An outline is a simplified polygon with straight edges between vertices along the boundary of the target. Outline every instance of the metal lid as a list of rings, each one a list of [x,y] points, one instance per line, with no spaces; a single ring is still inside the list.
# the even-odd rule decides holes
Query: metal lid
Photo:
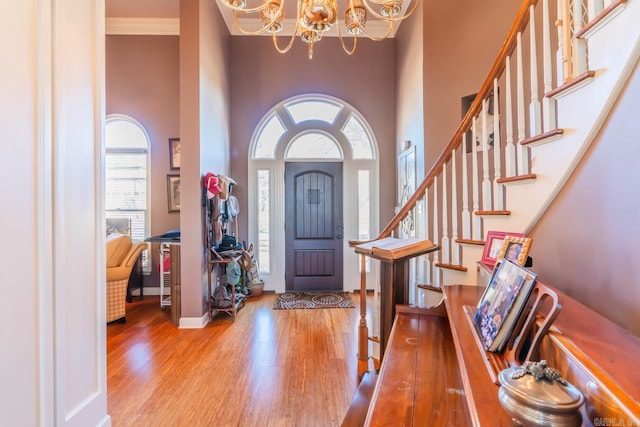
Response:
[[[505,369],[499,373],[499,379],[504,392],[511,398],[517,401],[522,405],[544,412],[555,413],[571,413],[577,411],[584,399],[581,392],[562,378],[558,371],[547,366],[547,362],[543,360],[539,362],[526,362],[522,367]]]

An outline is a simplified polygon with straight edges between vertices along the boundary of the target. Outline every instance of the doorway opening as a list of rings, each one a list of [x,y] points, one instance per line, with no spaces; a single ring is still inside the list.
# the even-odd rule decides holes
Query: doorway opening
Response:
[[[265,114],[253,133],[248,160],[249,192],[248,239],[253,242],[261,277],[265,278],[265,289],[281,293],[289,288],[290,278],[309,273],[303,263],[315,263],[313,274],[321,273],[304,285],[305,280],[292,279],[308,289],[319,286],[317,277],[328,277],[329,266],[332,276],[341,275],[332,285],[348,291],[359,287],[359,264],[355,253],[347,248],[349,240],[367,240],[379,226],[378,173],[379,169],[378,148],[373,132],[365,119],[354,107],[339,99],[325,95],[309,94],[295,97],[282,101]],[[291,240],[288,232],[304,204],[311,213],[309,201],[317,208],[318,203],[326,207],[325,193],[310,184],[305,188],[302,180],[299,187],[300,205],[287,204],[287,170],[294,168],[300,176],[317,179],[325,184],[333,179],[317,163],[337,164],[341,166],[341,187],[338,193],[331,192],[331,208],[340,211],[336,216],[331,215],[331,234],[327,226],[324,241],[332,240],[333,248],[322,253],[297,251],[290,246],[301,245],[304,239]],[[322,264],[329,258],[333,265]],[[327,221],[327,216],[313,220]],[[333,252],[339,246],[341,252]],[[339,255],[329,257],[330,252]]]

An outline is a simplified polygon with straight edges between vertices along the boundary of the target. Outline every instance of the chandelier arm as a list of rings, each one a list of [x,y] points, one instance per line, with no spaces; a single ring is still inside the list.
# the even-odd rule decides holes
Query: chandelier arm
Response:
[[[234,23],[237,29],[242,33],[246,35],[258,35],[264,32],[269,28],[270,28],[270,25],[266,25],[259,29],[254,31],[248,30],[241,26],[237,16],[237,11],[234,10],[233,13],[234,19]]]
[[[258,35],[268,30],[275,23],[282,12],[284,2],[280,2],[278,12],[274,16],[269,23],[265,24],[262,28],[253,31],[245,29],[240,23],[238,19],[238,15],[236,10],[233,10],[234,22],[239,31],[246,35]]]
[[[275,49],[281,54],[286,53],[290,50],[295,40],[295,38],[298,33],[298,27],[296,24],[296,28],[291,37],[288,43],[284,48],[280,48],[277,42],[277,38],[276,33],[272,33],[272,38]]]
[[[398,17],[387,17],[378,13],[378,12],[374,11],[369,2],[377,4],[381,4],[372,0],[362,0],[362,3],[369,12],[377,19],[388,22],[398,22],[403,20],[411,16],[416,9],[419,2],[419,0],[414,0],[413,4],[409,10],[403,15]]]
[[[339,19],[336,23],[337,31],[339,39],[341,43],[342,47],[346,54],[350,55],[354,54],[357,47],[357,35],[353,35],[353,45],[351,49],[347,48],[343,37],[340,28]]]
[[[269,5],[269,2],[266,2],[259,6],[257,6],[253,8],[245,8],[234,6],[230,4],[223,0],[219,0],[219,4],[220,3],[225,7],[234,11],[236,11],[246,13],[252,13],[259,12],[264,9]]]

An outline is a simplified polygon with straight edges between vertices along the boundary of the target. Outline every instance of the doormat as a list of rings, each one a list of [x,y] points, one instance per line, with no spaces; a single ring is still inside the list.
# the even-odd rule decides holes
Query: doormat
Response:
[[[334,308],[355,308],[355,306],[349,292],[323,291],[316,291],[314,292],[287,292],[283,294],[278,294],[273,308],[274,310],[281,309],[311,309]]]

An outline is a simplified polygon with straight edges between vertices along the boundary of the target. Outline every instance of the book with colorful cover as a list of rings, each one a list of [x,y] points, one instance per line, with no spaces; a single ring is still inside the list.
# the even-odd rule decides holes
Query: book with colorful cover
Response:
[[[537,275],[509,260],[505,259],[495,267],[492,277],[483,295],[478,303],[476,312],[474,316],[474,321],[479,333],[480,338],[486,350],[493,352],[501,352],[509,338],[518,319],[535,284]]]

